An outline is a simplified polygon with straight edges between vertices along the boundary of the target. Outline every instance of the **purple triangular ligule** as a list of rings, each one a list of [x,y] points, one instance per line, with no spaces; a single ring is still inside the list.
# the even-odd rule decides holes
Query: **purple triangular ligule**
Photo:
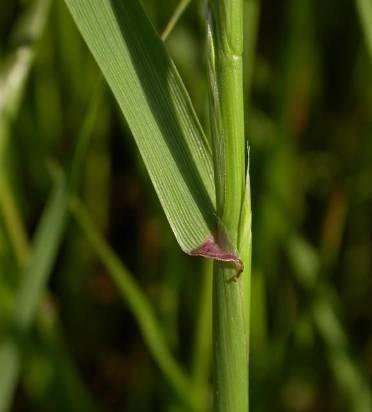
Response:
[[[240,258],[234,253],[224,249],[218,244],[213,236],[209,236],[201,245],[191,251],[189,254],[193,256],[200,256],[208,258],[215,260],[226,262],[230,262],[234,264],[240,274],[243,270],[243,264]]]

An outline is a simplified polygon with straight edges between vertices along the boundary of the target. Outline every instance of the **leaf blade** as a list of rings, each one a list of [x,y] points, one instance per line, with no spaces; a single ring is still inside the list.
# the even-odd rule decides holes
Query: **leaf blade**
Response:
[[[214,180],[211,150],[192,106],[190,99],[174,65],[139,4],[136,0],[65,0],[82,34],[112,90],[124,114],[135,139],[165,213],[181,248],[189,254],[207,240],[216,229]]]

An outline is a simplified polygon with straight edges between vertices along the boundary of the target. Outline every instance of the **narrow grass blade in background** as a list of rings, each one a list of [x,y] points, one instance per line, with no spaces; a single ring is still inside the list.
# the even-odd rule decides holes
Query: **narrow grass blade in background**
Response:
[[[355,0],[359,17],[363,31],[366,43],[371,59],[372,59],[372,0]]]
[[[310,315],[313,320],[315,328],[322,340],[325,348],[326,356],[342,395],[342,402],[348,405],[347,409],[356,412],[366,412],[372,410],[372,400],[367,378],[357,360],[352,353],[352,348],[342,324],[339,319],[340,315],[335,309],[335,299],[330,286],[324,278],[324,274],[321,270],[321,262],[318,256],[325,256],[324,252],[318,255],[311,245],[299,236],[293,236],[288,245],[288,250],[291,263],[294,267],[297,280],[301,286],[310,296],[306,299],[311,300],[310,308]],[[333,246],[335,255],[338,256],[339,252],[340,242],[336,239]],[[328,249],[333,248],[328,245]]]
[[[0,67],[0,117],[6,114],[8,118],[16,111],[21,97],[25,82],[27,78],[33,61],[35,50],[35,46],[43,30],[48,13],[51,0],[38,0],[31,3],[25,13],[17,24],[16,29],[11,38],[11,44],[14,48],[12,52]]]
[[[181,247],[186,253],[211,257],[220,260],[236,260],[236,256],[222,250],[217,245],[214,237],[217,226],[215,215],[215,193],[211,151],[195,113],[184,85],[160,38],[155,32],[137,0],[65,0],[84,38],[98,63],[116,98],[130,127],[172,229]]]
[[[78,181],[80,168],[94,127],[96,114],[101,100],[101,84],[99,84],[90,102],[85,120],[78,138],[67,181],[60,171],[55,186],[38,227],[30,254],[27,246],[27,253],[30,257],[22,274],[19,288],[15,297],[13,316],[10,321],[10,325],[17,335],[10,336],[0,344],[0,362],[3,366],[0,370],[0,412],[8,411],[14,393],[20,368],[21,350],[19,337],[23,338],[28,331],[34,318],[43,293],[52,270],[52,266],[56,258],[63,236],[67,214],[67,195],[76,188]]]
[[[12,245],[12,249],[16,259],[20,267],[24,267],[28,259],[29,255],[27,240],[27,236],[21,220],[19,210],[15,203],[6,177],[6,173],[3,166],[0,161],[0,213],[3,217],[5,227],[9,238]],[[2,155],[0,147],[0,159]]]
[[[340,392],[342,395],[342,401],[348,410],[355,412],[368,412],[372,410],[372,403],[370,386],[367,378],[363,373],[356,360],[352,358],[346,336],[331,304],[328,296],[322,296],[318,292],[319,297],[315,298],[311,310],[314,321],[320,335],[324,342],[327,356],[336,381],[340,388]]]
[[[60,176],[47,205],[35,237],[32,256],[24,276],[22,284],[16,298],[14,314],[14,320],[16,327],[22,330],[27,329],[30,325],[46,282],[47,276],[49,274],[61,240],[63,231],[66,213],[66,183],[64,178]]]
[[[208,391],[212,357],[212,288],[213,262],[206,260],[203,263],[203,269],[198,301],[198,313],[197,311],[191,369],[195,395],[198,402],[201,406],[200,410],[205,411],[209,410],[209,395]]]
[[[17,111],[21,100],[25,84],[34,58],[35,46],[43,30],[50,5],[50,0],[39,0],[32,4],[21,17],[12,36],[12,43],[14,50],[0,68],[0,210],[5,219],[16,257],[21,266],[25,264],[28,258],[28,248],[27,241],[20,217],[10,192],[6,172],[6,154],[9,135],[9,125]],[[19,351],[14,339],[10,337],[1,342],[0,349],[0,362],[1,366],[0,373],[0,412],[8,411],[17,380],[20,363]],[[19,303],[20,295],[15,304]],[[23,42],[27,38],[27,43]]]
[[[15,116],[18,110],[23,93],[24,87],[34,59],[36,45],[43,31],[50,7],[50,0],[39,0],[32,3],[20,17],[11,36],[11,50],[5,61],[1,63],[0,68],[0,210],[4,217],[4,221],[10,237],[17,260],[25,265],[28,256],[26,235],[23,230],[18,211],[10,191],[6,168],[7,150],[9,135],[9,127]]]
[[[66,211],[65,203],[66,201],[66,187],[65,180],[60,177],[48,203],[35,237],[32,256],[24,274],[20,288],[16,296],[14,304],[14,312],[11,325],[17,334],[24,334],[29,327],[37,309],[38,304],[61,240],[62,236]],[[2,365],[0,376],[0,412],[7,411],[13,395],[20,366],[20,349],[16,336],[9,336],[0,346],[0,364]]]
[[[99,234],[84,207],[76,197],[72,197],[69,202],[71,213],[88,241],[106,268],[113,281],[130,308],[136,319],[151,353],[168,381],[173,387],[185,404],[190,406],[195,409],[194,399],[192,395],[192,386],[187,377],[176,362],[168,349],[153,312],[145,296],[134,280],[129,272]]]
[[[168,37],[174,28],[180,18],[184,12],[191,1],[192,0],[180,0],[173,14],[164,30],[161,35],[162,40],[165,41]]]

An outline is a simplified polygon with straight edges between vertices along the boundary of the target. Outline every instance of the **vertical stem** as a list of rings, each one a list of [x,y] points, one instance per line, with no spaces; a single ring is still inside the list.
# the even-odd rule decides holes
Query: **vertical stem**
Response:
[[[223,167],[225,175],[223,181],[219,180],[218,185],[224,185],[216,188],[219,193],[223,192],[223,196],[219,196],[217,207],[219,215],[228,231],[233,245],[237,247],[238,232],[240,213],[245,184],[245,160],[244,114],[243,91],[243,68],[242,63],[243,41],[243,0],[212,0],[212,16],[214,27],[215,57],[215,66],[219,99],[220,132],[223,139]]]
[[[161,40],[166,41],[172,31],[186,9],[189,4],[190,4],[191,0],[180,0],[172,16],[167,24],[167,25],[161,35]]]
[[[248,412],[248,355],[250,256],[250,209],[249,192],[246,188],[243,86],[242,54],[243,50],[243,0],[211,0],[213,51],[213,70],[215,78],[215,87],[213,107],[215,116],[211,121],[214,125],[214,149],[217,199],[217,211],[234,249],[238,251],[245,266],[244,271],[238,279],[236,269],[231,264],[222,262],[214,264],[213,293],[213,332],[214,354],[214,410],[221,412]]]

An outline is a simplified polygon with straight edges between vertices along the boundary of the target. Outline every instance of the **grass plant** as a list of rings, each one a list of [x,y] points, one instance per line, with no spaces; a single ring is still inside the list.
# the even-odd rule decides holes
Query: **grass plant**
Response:
[[[187,0],[66,0],[62,2],[17,0],[0,4],[0,411],[41,410],[95,412],[99,410],[255,412],[316,410],[366,412],[372,409],[371,385],[370,232],[372,133],[370,106],[372,8],[370,0],[338,3],[330,1],[319,11],[311,1],[278,3],[255,0],[210,0],[204,3]],[[251,274],[252,230],[254,234],[253,269]]]

